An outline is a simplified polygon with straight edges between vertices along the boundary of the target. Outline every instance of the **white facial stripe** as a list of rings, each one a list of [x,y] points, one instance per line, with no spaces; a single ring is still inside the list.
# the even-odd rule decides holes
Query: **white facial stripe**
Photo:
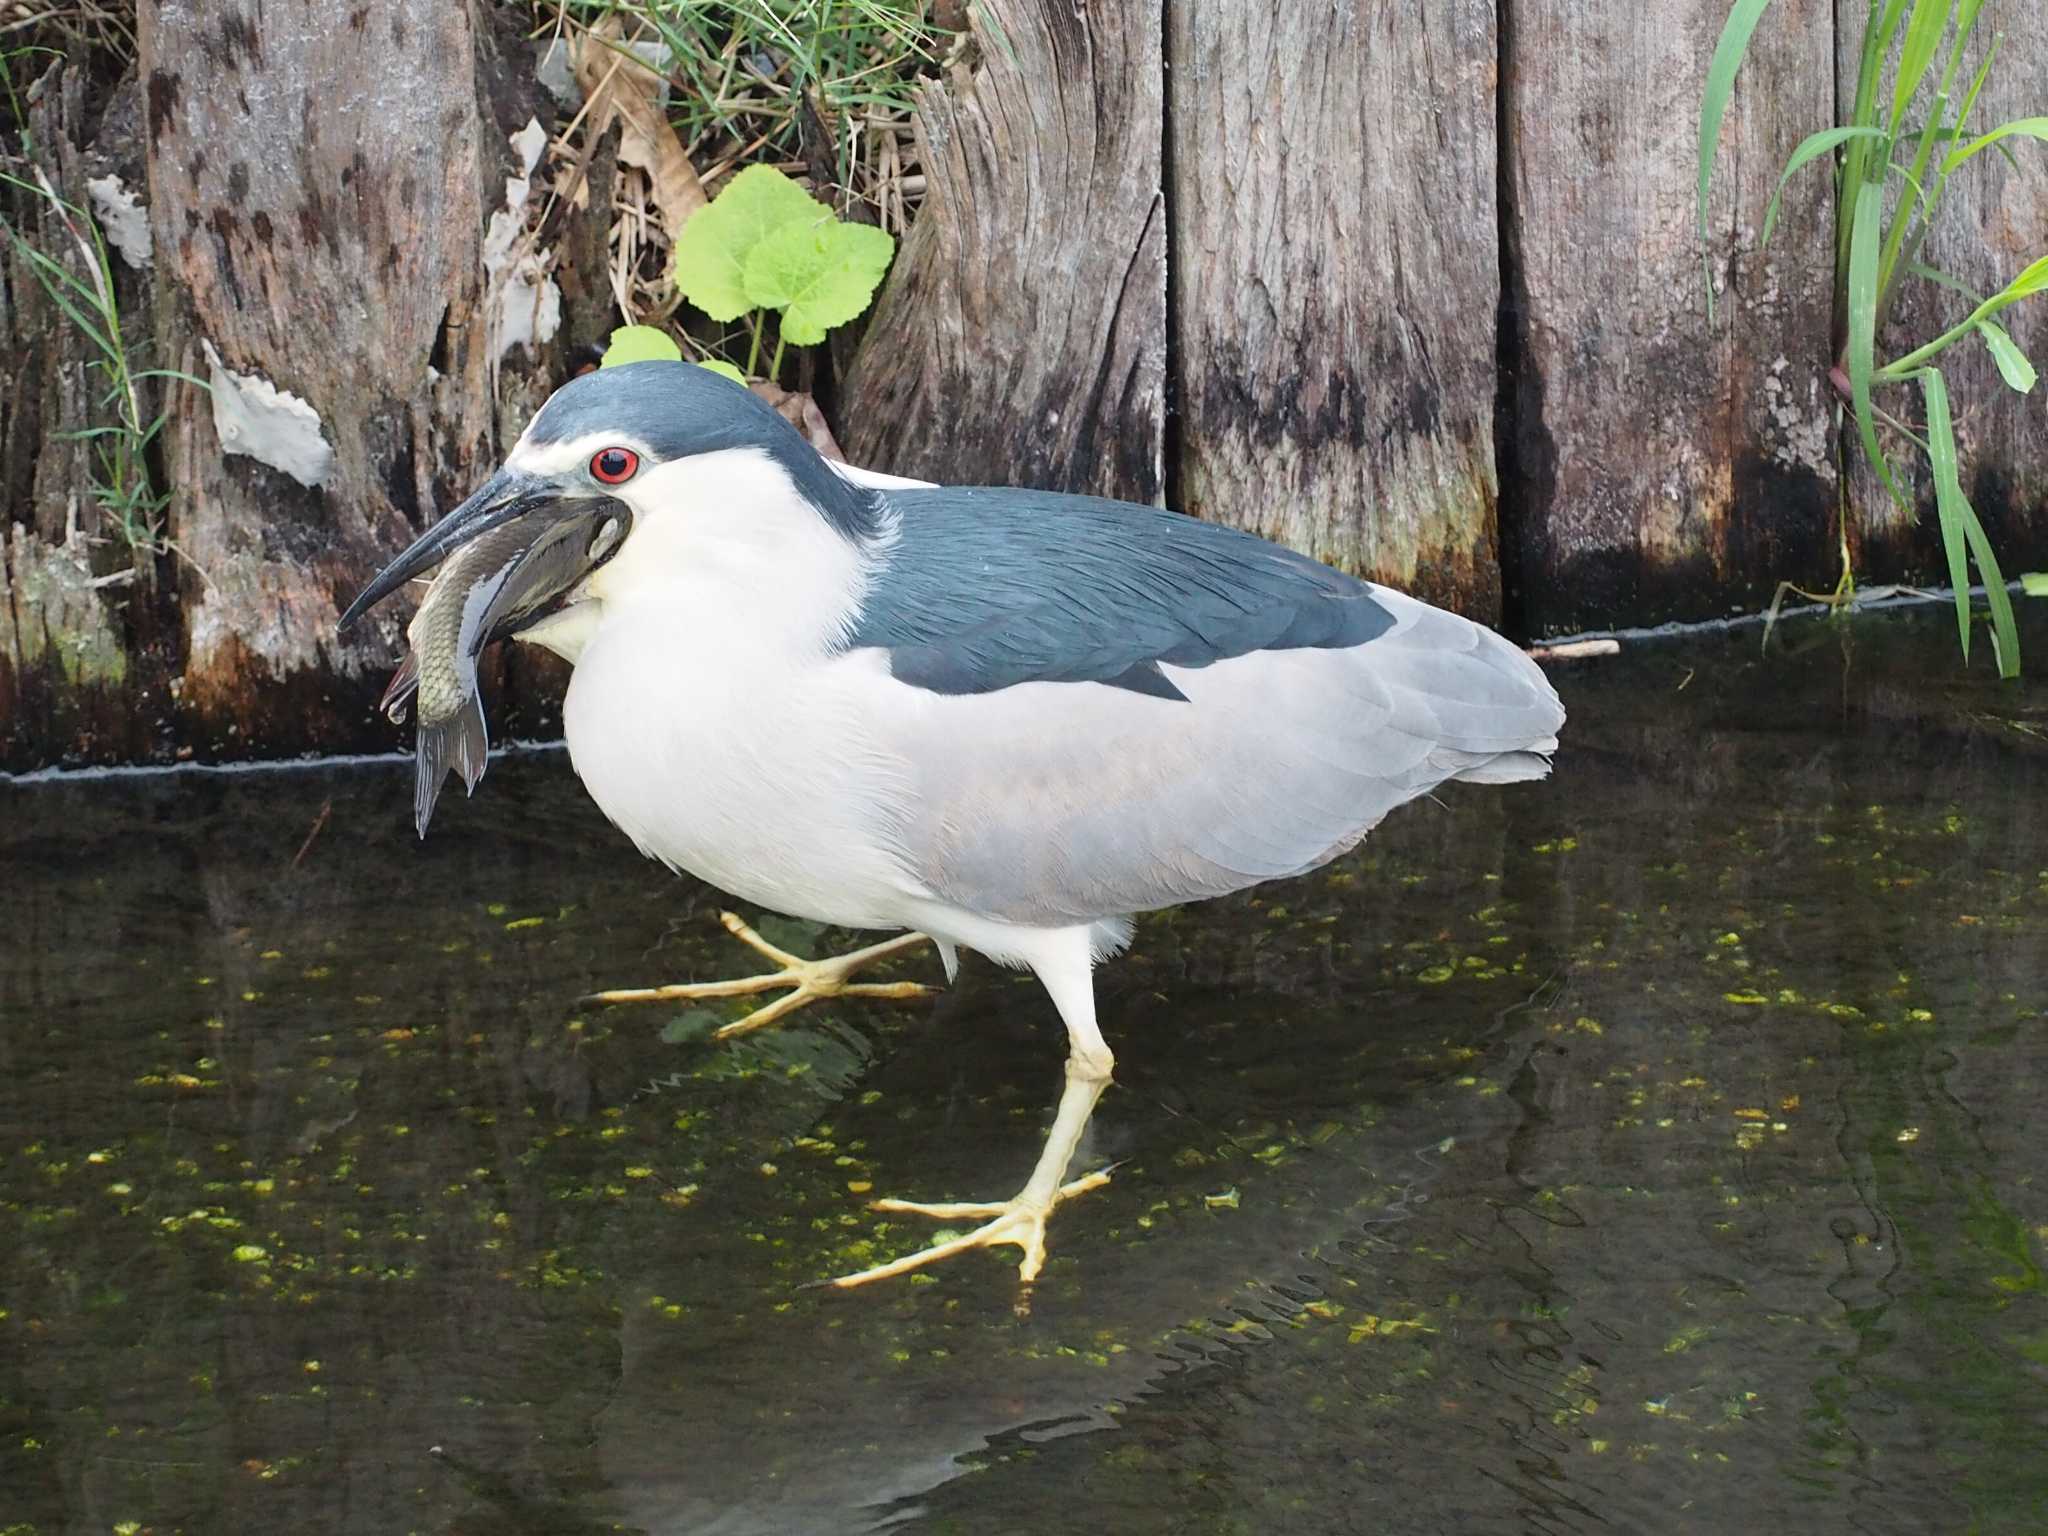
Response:
[[[535,445],[522,437],[505,461],[507,469],[546,477],[561,476],[586,469],[592,457],[601,450],[613,447],[625,448],[639,454],[644,466],[652,467],[656,456],[644,442],[629,434],[613,431],[583,434],[568,441]]]

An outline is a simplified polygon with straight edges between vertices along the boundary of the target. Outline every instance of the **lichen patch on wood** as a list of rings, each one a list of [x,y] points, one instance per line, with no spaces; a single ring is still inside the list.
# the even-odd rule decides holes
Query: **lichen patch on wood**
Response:
[[[84,540],[77,534],[55,545],[41,540],[19,523],[8,530],[0,570],[0,656],[10,664],[16,677],[53,666],[68,686],[120,685],[127,677],[128,661],[124,638],[105,600],[110,584],[95,578]]]

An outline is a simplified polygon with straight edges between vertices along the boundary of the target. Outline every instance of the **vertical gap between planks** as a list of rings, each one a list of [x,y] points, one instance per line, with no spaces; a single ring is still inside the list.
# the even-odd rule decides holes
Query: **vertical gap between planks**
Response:
[[[1175,209],[1177,191],[1173,134],[1174,61],[1172,47],[1173,0],[1160,0],[1159,16],[1162,75],[1160,130],[1160,172],[1163,220],[1165,336],[1162,364],[1162,419],[1160,493],[1167,508],[1188,511],[1183,498],[1181,361],[1183,356]]]
[[[1532,639],[1527,584],[1529,578],[1528,499],[1523,462],[1520,380],[1527,363],[1525,337],[1526,284],[1522,281],[1515,223],[1519,210],[1513,175],[1511,78],[1514,63],[1513,0],[1496,0],[1495,145],[1499,299],[1496,328],[1496,388],[1493,435],[1497,489],[1495,551],[1501,594],[1500,629],[1518,641]]]

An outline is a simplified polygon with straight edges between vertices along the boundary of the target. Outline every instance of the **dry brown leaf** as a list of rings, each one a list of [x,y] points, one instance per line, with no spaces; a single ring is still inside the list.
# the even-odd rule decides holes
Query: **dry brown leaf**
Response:
[[[586,133],[594,139],[604,133],[615,118],[622,123],[619,159],[647,171],[660,221],[672,243],[688,219],[708,202],[694,167],[659,105],[659,77],[639,60],[616,46],[623,33],[616,13],[595,28],[570,38],[570,64],[587,103]]]
[[[785,390],[769,381],[759,381],[748,385],[751,390],[800,431],[819,454],[829,460],[846,462],[816,401],[807,393]]]

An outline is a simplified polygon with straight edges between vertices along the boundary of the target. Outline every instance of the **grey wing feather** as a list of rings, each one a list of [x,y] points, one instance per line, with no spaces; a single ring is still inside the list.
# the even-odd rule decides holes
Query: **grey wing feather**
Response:
[[[1101,682],[1030,681],[941,699],[893,718],[882,746],[900,763],[907,791],[894,836],[913,874],[941,898],[986,915],[1035,926],[1087,922],[1221,894],[1316,867],[1353,846],[1393,808],[1451,779],[1495,783],[1543,776],[1565,715],[1554,691],[1531,659],[1491,631],[1383,588],[1359,584],[1391,618],[1387,628],[1361,644],[1244,651],[1199,665],[1161,664],[1178,697],[1137,693]]]
[[[1178,701],[1183,697],[1162,671],[1163,666],[1204,666],[1255,651],[1354,646],[1389,630],[1394,619],[1366,584],[1252,535],[1152,507],[1046,492],[948,488],[888,494],[890,538],[873,569],[847,646],[886,651],[893,677],[940,695],[980,694],[1031,681],[1090,682]]]

